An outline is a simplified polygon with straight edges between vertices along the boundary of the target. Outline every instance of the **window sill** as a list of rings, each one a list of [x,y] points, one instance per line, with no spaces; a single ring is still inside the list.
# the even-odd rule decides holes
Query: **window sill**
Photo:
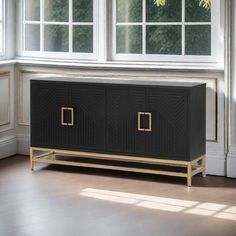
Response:
[[[196,71],[197,72],[224,72],[224,66],[219,63],[195,63],[161,62],[131,62],[109,61],[104,62],[90,61],[82,61],[66,60],[62,60],[35,58],[29,58],[19,57],[15,59],[17,63],[22,65],[37,66],[63,67],[72,68],[95,69],[100,70],[104,69],[109,70],[109,69],[136,70],[171,71],[179,71],[188,72],[188,71],[192,72]]]
[[[2,59],[4,60],[0,60],[0,66],[1,66],[4,65],[2,66],[7,65],[13,65],[17,62],[16,61],[15,59]]]

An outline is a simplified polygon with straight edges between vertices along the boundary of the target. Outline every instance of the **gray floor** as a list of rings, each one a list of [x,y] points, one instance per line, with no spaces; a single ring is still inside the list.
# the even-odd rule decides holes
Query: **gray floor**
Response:
[[[94,236],[150,236],[154,235],[163,236],[199,236],[203,235],[236,236],[236,180],[219,177],[209,177],[203,178],[199,176],[193,178],[193,187],[190,189],[185,186],[185,180],[173,177],[166,177],[99,170],[84,169],[75,167],[46,166],[36,165],[36,172],[30,172],[28,157],[17,156],[0,161],[0,236],[12,235],[27,236],[59,236],[63,235]]]

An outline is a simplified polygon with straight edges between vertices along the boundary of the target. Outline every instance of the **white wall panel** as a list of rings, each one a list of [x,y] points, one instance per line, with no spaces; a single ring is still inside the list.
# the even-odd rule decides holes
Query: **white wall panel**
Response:
[[[0,65],[0,159],[8,156],[16,154],[16,144],[17,142],[15,137],[14,122],[14,90],[15,92],[14,85],[14,66]]]

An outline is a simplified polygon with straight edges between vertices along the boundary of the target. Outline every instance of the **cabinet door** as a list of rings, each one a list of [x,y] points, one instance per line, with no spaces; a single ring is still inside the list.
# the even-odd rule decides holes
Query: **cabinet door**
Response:
[[[38,147],[43,147],[63,149],[68,147],[68,137],[69,133],[68,126],[63,125],[62,114],[62,107],[68,107],[68,91],[67,86],[63,83],[58,83],[47,81],[31,81],[31,146]],[[64,120],[66,123],[66,119],[70,119],[65,112],[64,116]]]
[[[151,131],[146,133],[146,148],[147,155],[160,157],[161,158],[170,158],[184,160],[187,154],[188,126],[188,91],[183,89],[169,88],[147,88],[147,111],[151,113]]]
[[[70,147],[75,150],[100,151],[105,150],[105,144],[106,122],[106,112],[105,87],[104,85],[83,83],[74,83],[69,87],[70,104],[74,109],[74,126],[69,127],[70,131],[69,142]]]
[[[145,136],[144,132],[138,131],[138,112],[144,111],[145,107],[145,88],[132,86],[122,85],[112,85],[107,88],[107,129],[108,127],[107,136],[107,150],[114,153],[119,154],[127,154],[140,155],[145,154]]]

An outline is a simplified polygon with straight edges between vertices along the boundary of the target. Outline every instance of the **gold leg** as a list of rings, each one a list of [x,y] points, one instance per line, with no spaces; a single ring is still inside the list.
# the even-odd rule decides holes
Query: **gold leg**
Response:
[[[202,177],[206,177],[206,156],[204,155],[201,162],[203,170],[202,173]]]
[[[191,174],[192,170],[192,167],[190,162],[187,167],[187,186],[190,187],[191,187],[192,183],[192,172]]]
[[[33,150],[34,149],[30,148],[30,167],[32,171],[34,171],[34,167],[33,154]]]
[[[56,156],[54,152],[53,151],[52,158],[54,162],[56,160]]]

